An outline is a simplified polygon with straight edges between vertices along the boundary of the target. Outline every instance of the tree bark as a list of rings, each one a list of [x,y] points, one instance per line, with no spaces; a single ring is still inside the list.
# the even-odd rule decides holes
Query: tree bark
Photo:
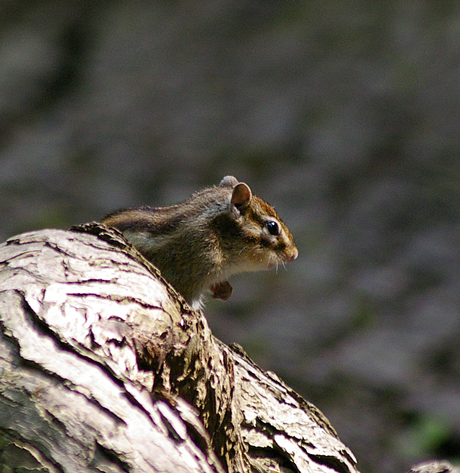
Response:
[[[88,224],[68,231],[48,230],[26,233],[10,239],[0,247],[0,462],[4,472],[26,467],[31,471],[68,472],[254,472],[357,472],[355,457],[339,440],[335,431],[321,412],[284,384],[276,375],[261,371],[238,346],[228,347],[213,337],[202,313],[194,311],[161,277],[157,269],[142,257],[118,232],[97,224]]]
[[[450,462],[446,461],[427,461],[414,466],[410,469],[408,473],[460,473],[460,468],[453,466]]]

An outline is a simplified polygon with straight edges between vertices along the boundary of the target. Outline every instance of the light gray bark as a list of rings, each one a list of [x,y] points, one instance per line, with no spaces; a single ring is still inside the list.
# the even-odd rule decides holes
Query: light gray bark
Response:
[[[424,462],[414,466],[410,469],[408,473],[460,473],[460,468],[453,466],[449,461],[430,461]]]
[[[213,337],[202,314],[194,311],[161,278],[156,269],[127,244],[120,234],[95,224],[89,224],[72,231],[46,230],[22,234],[0,245],[0,463],[4,468],[28,467],[30,471],[71,472],[224,472],[357,472],[353,455],[341,442],[325,417],[273,374],[261,371],[238,347],[228,347]]]

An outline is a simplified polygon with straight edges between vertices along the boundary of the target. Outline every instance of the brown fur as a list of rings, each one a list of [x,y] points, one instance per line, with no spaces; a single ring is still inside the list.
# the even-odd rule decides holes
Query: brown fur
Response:
[[[125,236],[142,254],[159,268],[165,278],[195,307],[199,306],[201,295],[209,289],[216,298],[227,299],[231,293],[231,287],[227,280],[230,275],[240,272],[267,269],[275,265],[282,264],[296,258],[298,253],[292,235],[271,206],[253,194],[247,184],[239,183],[233,176],[227,176],[216,186],[194,193],[191,197],[181,204],[160,208],[143,207],[111,213],[103,219],[103,223],[119,229]],[[279,235],[271,235],[267,227],[267,221],[276,222],[280,231]]]

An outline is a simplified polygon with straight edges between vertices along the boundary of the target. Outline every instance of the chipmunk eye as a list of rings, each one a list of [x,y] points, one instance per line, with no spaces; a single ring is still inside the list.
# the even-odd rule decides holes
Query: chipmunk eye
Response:
[[[265,223],[265,225],[268,231],[271,235],[278,236],[280,233],[280,229],[279,224],[275,221],[269,221]]]

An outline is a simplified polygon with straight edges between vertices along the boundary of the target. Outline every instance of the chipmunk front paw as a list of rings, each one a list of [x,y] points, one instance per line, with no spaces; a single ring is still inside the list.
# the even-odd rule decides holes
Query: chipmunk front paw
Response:
[[[227,281],[223,281],[212,285],[210,289],[212,293],[212,297],[224,301],[228,300],[232,293],[233,289],[229,282]]]

